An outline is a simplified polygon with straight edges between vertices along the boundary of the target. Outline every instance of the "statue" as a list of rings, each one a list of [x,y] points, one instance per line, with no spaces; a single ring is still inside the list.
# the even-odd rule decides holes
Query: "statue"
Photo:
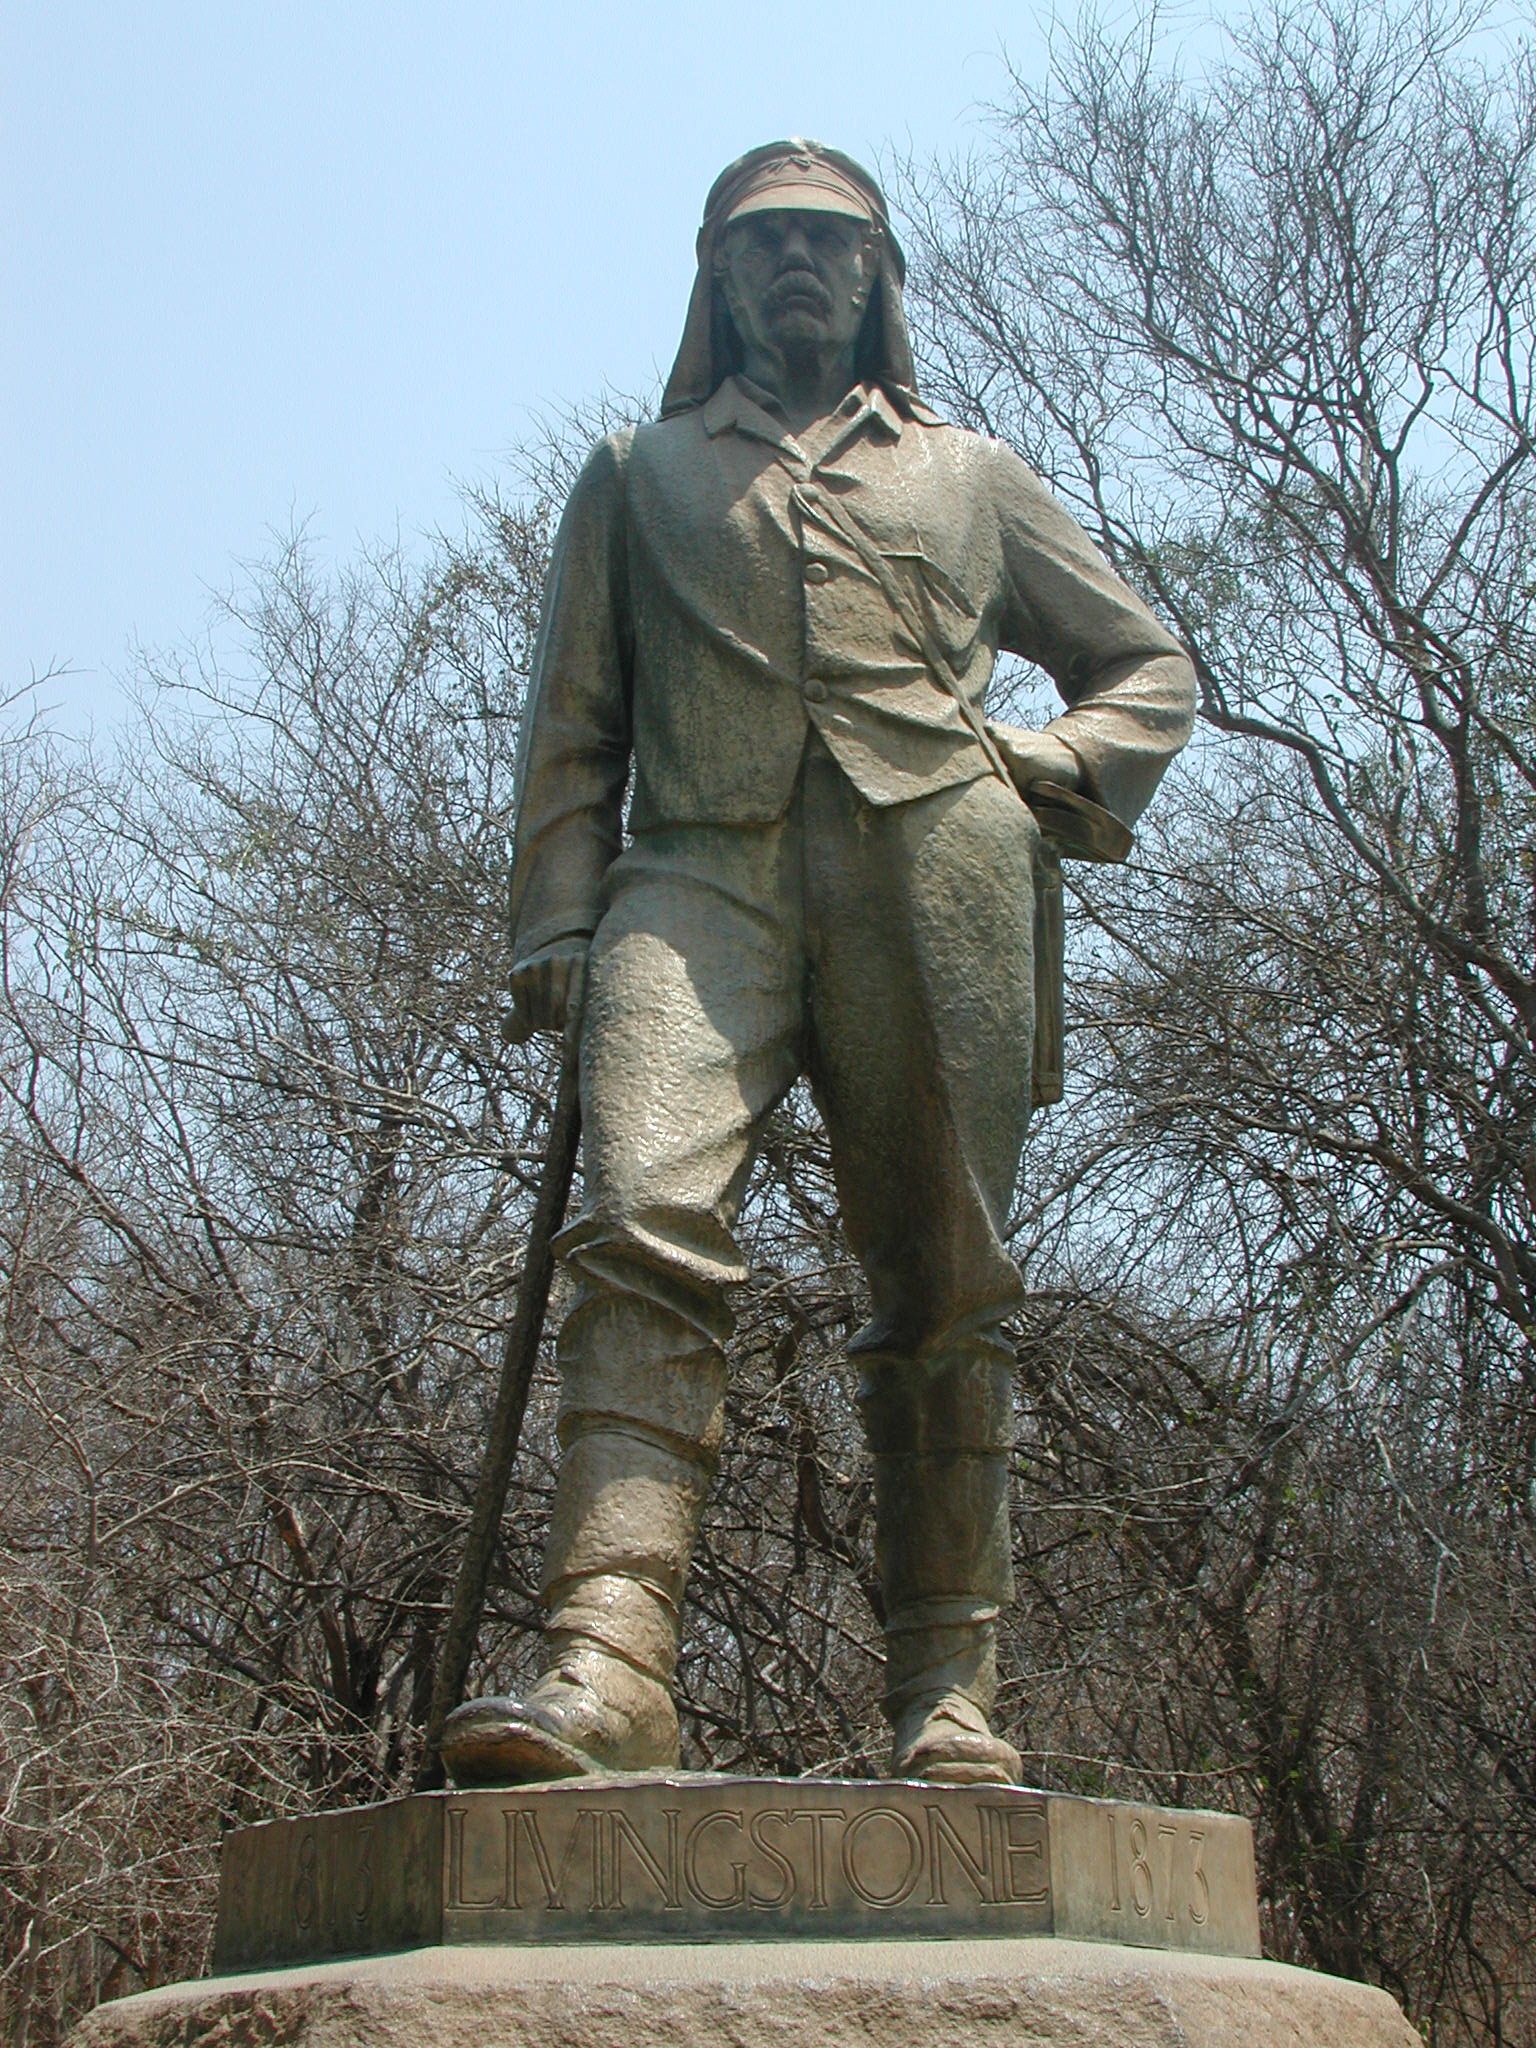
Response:
[[[731,1285],[747,1277],[732,1231],[764,1119],[804,1072],[826,1121],[844,1225],[869,1281],[874,1317],[850,1346],[874,1465],[893,1776],[963,1784],[1017,1782],[1019,1754],[991,1730],[997,1615],[1012,1593],[1007,1494],[1014,1361],[1002,1328],[1022,1290],[1002,1234],[1032,1103],[1054,1091],[1030,1053],[1049,1023],[1055,962],[1037,954],[1037,895],[1051,883],[1052,842],[1113,856],[1192,726],[1193,672],[1184,654],[1024,463],[1005,446],[945,424],[918,398],[902,305],[903,260],[875,180],[841,153],[798,139],[753,150],[721,174],[706,202],[688,321],[658,421],[601,441],[576,483],[555,544],[523,738],[513,882],[514,1010],[521,1031],[579,1029],[586,1204],[559,1241],[576,1287],[559,1339],[562,1456],[545,1565],[547,1667],[522,1698],[473,1701],[449,1718],[441,1753],[461,1786],[676,1766],[679,1728],[671,1691],[688,1566],[721,1441]],[[1069,708],[1038,733],[988,725],[983,700],[1000,647],[1043,665]]]

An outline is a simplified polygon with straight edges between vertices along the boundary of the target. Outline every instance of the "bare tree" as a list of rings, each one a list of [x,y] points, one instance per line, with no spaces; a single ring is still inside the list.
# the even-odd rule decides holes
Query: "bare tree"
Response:
[[[1207,739],[1155,815],[1133,868],[1084,888],[1069,1117],[1039,1146],[1020,1240],[1040,1291],[1021,1352],[1035,1410],[1023,1545],[1040,1560],[1021,1642],[1029,1739],[1048,1768],[1211,1788],[1258,1810],[1274,1947],[1393,1987],[1438,2040],[1516,2041],[1531,2012],[1536,1516],[1536,1120],[1536,744],[1532,728],[1536,83],[1529,44],[1482,36],[1470,11],[1324,4],[1265,8],[1231,32],[1225,62],[1182,79],[1155,16],[1119,35],[1091,23],[1060,29],[1044,76],[1015,75],[983,151],[915,182],[915,281],[931,387],[964,419],[1015,441],[1188,640],[1200,670]]]
[[[291,547],[235,611],[252,667],[242,679],[190,664],[146,676],[142,740],[105,764],[33,738],[12,748],[0,919],[4,1321],[0,1341],[6,1614],[0,1670],[6,1761],[3,2005],[14,2028],[46,2040],[85,1984],[128,1987],[197,1965],[206,1934],[211,1850],[219,1825],[298,1805],[373,1796],[408,1775],[423,1715],[443,1589],[483,1437],[487,1369],[513,1282],[550,1079],[542,1062],[501,1044],[502,920],[518,688],[542,573],[546,522],[508,514],[471,549],[443,547],[424,573],[384,557],[325,587]],[[531,1534],[512,1529],[507,1554],[521,1619],[531,1614]]]
[[[505,891],[517,718],[547,549],[546,513],[484,492],[469,531],[416,569],[390,554],[326,580],[290,545],[230,608],[243,674],[189,657],[145,671],[141,736],[110,759],[19,729],[0,759],[6,782],[0,865],[0,1588],[0,2025],[25,2048],[47,2048],[93,2000],[199,1970],[207,1957],[219,1831],[233,1823],[409,1790],[419,1755],[439,1630],[485,1437],[505,1314],[518,1278],[555,1077],[548,1050],[503,1043]],[[869,1502],[836,1353],[856,1314],[819,1135],[798,1101],[783,1113],[759,1175],[751,1226],[761,1277],[742,1304],[735,1443],[701,1556],[684,1693],[692,1758],[781,1771],[870,1758],[878,1674],[864,1530]],[[480,1644],[477,1687],[511,1684],[534,1650],[536,1575],[552,1468],[552,1367],[536,1385]]]

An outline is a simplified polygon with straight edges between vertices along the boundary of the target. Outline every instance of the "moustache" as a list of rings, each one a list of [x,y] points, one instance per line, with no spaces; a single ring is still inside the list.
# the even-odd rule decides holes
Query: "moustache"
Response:
[[[807,299],[814,303],[820,312],[830,313],[832,306],[831,295],[812,271],[798,266],[775,279],[766,296],[766,304],[769,311],[777,310],[793,299]]]

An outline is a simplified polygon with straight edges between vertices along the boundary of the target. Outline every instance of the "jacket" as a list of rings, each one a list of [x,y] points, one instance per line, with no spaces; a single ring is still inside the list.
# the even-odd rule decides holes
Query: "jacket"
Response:
[[[825,505],[831,493],[883,555],[978,714],[1000,649],[1034,660],[1052,676],[1068,708],[1048,727],[1078,758],[1087,794],[1130,826],[1192,728],[1195,683],[1188,658],[1023,461],[1001,443],[947,425],[918,404],[908,416],[874,383],[852,391],[813,449],[800,446],[766,394],[733,376],[702,407],[606,438],[594,448],[572,493],[555,540],[519,758],[512,898],[514,957],[597,927],[603,877],[621,844],[626,786],[632,833],[668,824],[768,822],[788,806],[810,726],[870,803],[900,803],[992,772],[969,722]]]

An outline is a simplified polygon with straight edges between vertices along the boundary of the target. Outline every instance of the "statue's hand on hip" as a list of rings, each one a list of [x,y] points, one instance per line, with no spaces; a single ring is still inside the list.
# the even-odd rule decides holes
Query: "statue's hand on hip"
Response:
[[[574,1037],[580,1018],[585,992],[590,941],[586,938],[575,937],[556,940],[513,968],[510,985],[510,1006],[502,1027],[507,1041],[520,1044],[539,1031]]]

